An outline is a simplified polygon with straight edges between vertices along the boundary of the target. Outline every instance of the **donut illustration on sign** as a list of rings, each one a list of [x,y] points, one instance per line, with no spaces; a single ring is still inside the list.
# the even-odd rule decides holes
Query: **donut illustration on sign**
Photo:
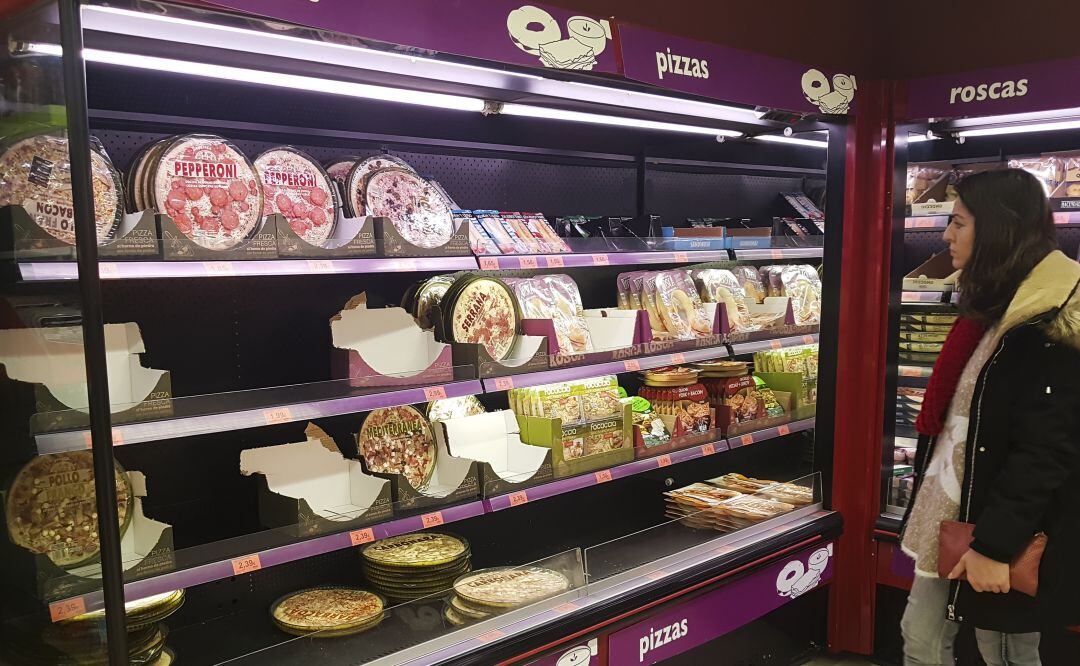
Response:
[[[558,69],[591,70],[597,63],[596,57],[603,52],[612,36],[609,21],[597,20],[584,16],[574,16],[567,20],[567,37],[563,38],[562,30],[557,21],[545,10],[531,5],[525,5],[510,12],[507,17],[507,29],[510,37],[515,46],[525,52],[538,57],[543,66]]]
[[[793,560],[786,565],[777,577],[777,594],[794,599],[817,587],[827,567],[833,552],[833,544],[827,546],[819,549],[810,555],[805,567],[801,560]]]
[[[831,86],[829,80],[820,70],[811,69],[803,74],[801,82],[803,92],[807,100],[818,107],[822,113],[833,114],[845,114],[849,112],[850,104],[854,99],[857,88],[855,75],[837,74],[833,76]]]

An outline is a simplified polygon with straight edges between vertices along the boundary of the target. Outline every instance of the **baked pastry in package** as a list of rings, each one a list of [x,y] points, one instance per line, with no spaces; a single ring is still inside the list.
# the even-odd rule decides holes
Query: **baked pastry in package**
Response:
[[[790,265],[781,267],[778,273],[779,281],[782,287],[782,295],[790,298],[796,325],[808,325],[820,323],[821,307],[821,283],[816,271],[810,265]]]
[[[667,330],[666,325],[659,315],[656,294],[656,283],[657,273],[644,272],[640,275],[634,277],[631,281],[632,289],[638,292],[642,307],[647,313],[653,338],[657,340],[668,339],[672,337]]]
[[[755,267],[747,265],[734,266],[729,269],[742,285],[747,297],[752,298],[755,303],[762,303],[766,295],[765,288],[760,275],[758,271]]]
[[[559,418],[564,425],[583,422],[583,415],[580,397],[569,382],[533,387],[531,393],[531,415],[546,418]]]
[[[505,225],[498,212],[493,210],[475,210],[474,214],[480,226],[492,240],[501,253],[508,254],[525,253],[526,249],[522,242],[517,238],[517,234],[512,229]]]
[[[577,284],[568,275],[556,274],[535,278],[550,295],[548,302],[551,304],[550,317],[553,322],[560,349],[564,353],[583,353],[594,349],[592,338],[583,314],[582,300]]]
[[[736,491],[747,494],[753,494],[769,486],[777,484],[777,481],[765,480],[751,478],[739,473],[730,473],[706,481],[708,483],[718,487]]]
[[[540,213],[521,213],[529,229],[535,234],[539,233],[540,236],[545,239],[549,252],[558,253],[568,253],[572,251],[564,239],[558,235],[548,222],[546,218]]]
[[[1064,179],[1063,168],[1064,166],[1060,158],[1052,156],[1041,156],[1032,158],[1014,159],[1008,160],[1008,167],[1022,169],[1032,174],[1042,185],[1047,196],[1054,192]]]
[[[753,522],[758,522],[776,517],[794,510],[795,506],[791,504],[753,495],[744,495],[719,504],[714,510],[720,514]]]
[[[749,309],[746,300],[746,293],[739,281],[731,271],[720,269],[702,269],[694,272],[694,278],[699,287],[702,301],[725,305],[732,332],[743,332],[753,330]]]
[[[574,383],[576,392],[580,394],[581,400],[581,409],[584,420],[589,421],[622,415],[622,404],[619,398],[618,381],[614,374],[587,380],[582,380]]]
[[[659,272],[653,280],[653,290],[657,311],[666,331],[673,337],[680,339],[688,339],[709,335],[712,331],[712,323],[707,316],[697,291],[692,281],[685,271],[673,270]]]
[[[627,444],[623,428],[622,419],[613,418],[588,424],[585,437],[585,455],[592,455],[625,448]]]

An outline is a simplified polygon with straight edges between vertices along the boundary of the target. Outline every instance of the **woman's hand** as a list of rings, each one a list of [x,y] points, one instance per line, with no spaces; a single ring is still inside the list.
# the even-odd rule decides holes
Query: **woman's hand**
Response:
[[[951,580],[959,579],[966,571],[967,580],[976,592],[1008,593],[1010,590],[1009,565],[989,558],[973,550],[969,549],[950,573],[948,577]]]

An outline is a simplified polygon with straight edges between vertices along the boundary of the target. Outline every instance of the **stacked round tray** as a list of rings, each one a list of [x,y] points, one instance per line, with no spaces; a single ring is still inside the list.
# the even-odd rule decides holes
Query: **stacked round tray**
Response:
[[[356,634],[379,625],[383,618],[386,602],[381,596],[364,590],[342,587],[319,587],[294,592],[275,601],[270,610],[273,623],[284,632],[296,635],[327,638]]]
[[[391,600],[408,601],[436,595],[450,589],[461,575],[471,571],[471,549],[465,540],[451,535],[435,533],[416,533],[385,539],[366,546],[361,552],[363,573],[372,586]]]
[[[454,595],[448,599],[443,613],[451,624],[459,625],[496,615],[552,597],[570,589],[571,583],[565,575],[552,569],[535,566],[501,567],[481,570],[462,575],[453,584]]]

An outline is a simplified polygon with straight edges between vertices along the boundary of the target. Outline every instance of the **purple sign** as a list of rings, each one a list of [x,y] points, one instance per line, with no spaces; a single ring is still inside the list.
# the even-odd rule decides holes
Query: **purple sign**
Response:
[[[526,666],[597,666],[601,663],[598,653],[598,641],[596,637],[585,639],[579,639],[569,647],[565,646],[533,661],[528,662]]]
[[[608,663],[622,666],[633,664],[655,664],[722,636],[770,612],[831,580],[833,572],[832,558],[833,543],[821,547],[805,549],[792,556],[682,604],[661,611],[640,622],[612,634],[608,640]]]
[[[525,66],[617,73],[617,59],[610,21],[605,17],[587,17],[563,9],[513,0],[322,0],[315,2],[296,0],[214,0],[209,4],[249,14],[374,40]]]
[[[1008,114],[1080,107],[1080,59],[1067,59],[915,79],[910,80],[908,86],[908,110],[905,117],[912,120],[932,118],[950,118]]]
[[[619,24],[618,28],[624,76],[659,87],[742,104],[765,106],[795,111],[845,114],[849,112],[856,93],[856,80],[854,76],[835,72],[830,76],[814,68],[792,61],[757,54],[716,44],[668,35],[635,26]]]

